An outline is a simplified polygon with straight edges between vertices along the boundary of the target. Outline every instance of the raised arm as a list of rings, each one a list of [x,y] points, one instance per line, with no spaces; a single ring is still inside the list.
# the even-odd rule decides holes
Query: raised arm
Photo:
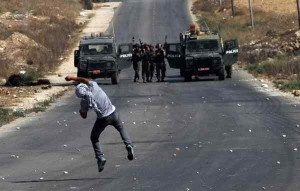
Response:
[[[89,79],[81,77],[70,76],[66,76],[65,79],[67,81],[75,81],[81,83],[88,84],[89,83]]]

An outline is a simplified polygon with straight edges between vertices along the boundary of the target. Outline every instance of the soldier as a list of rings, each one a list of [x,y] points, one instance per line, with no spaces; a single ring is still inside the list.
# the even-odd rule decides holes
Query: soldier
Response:
[[[135,44],[134,46],[132,58],[133,66],[134,72],[135,70],[134,82],[137,82],[140,78],[139,73],[140,69],[141,53],[140,49],[138,44]]]
[[[145,44],[144,47],[145,48],[141,51],[143,52],[142,55],[142,75],[143,83],[149,82],[150,81],[149,78],[150,63],[150,59],[149,48],[147,44]]]
[[[165,54],[160,44],[157,44],[156,47],[155,55],[156,69],[157,82],[161,82],[160,81],[164,82],[164,80],[166,72],[166,67],[164,59],[165,59]]]
[[[149,74],[149,82],[152,82],[152,79],[154,75],[155,65],[155,53],[154,48],[151,44],[150,47],[149,53],[150,57],[150,66],[149,71],[150,69]]]

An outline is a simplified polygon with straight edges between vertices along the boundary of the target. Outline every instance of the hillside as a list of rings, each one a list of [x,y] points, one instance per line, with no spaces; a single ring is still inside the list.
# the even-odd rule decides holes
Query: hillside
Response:
[[[10,1],[0,1],[0,63],[1,67],[0,74],[0,78],[6,78],[13,73],[17,73],[21,70],[26,70],[27,72],[43,74],[46,71],[50,71],[54,70],[63,58],[62,56],[67,52],[72,38],[76,37],[76,32],[80,27],[76,21],[82,6],[79,0],[53,0],[49,1],[37,0],[30,0],[24,1],[12,0]]]

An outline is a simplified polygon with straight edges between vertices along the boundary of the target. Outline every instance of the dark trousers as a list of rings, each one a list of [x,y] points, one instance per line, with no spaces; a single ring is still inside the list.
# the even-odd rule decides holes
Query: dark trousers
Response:
[[[155,65],[154,63],[150,63],[150,67],[149,71],[150,69],[149,74],[150,79],[151,81],[154,75]]]
[[[232,65],[227,65],[229,66],[225,66],[226,74],[227,72],[227,77],[231,77],[232,75]]]
[[[135,72],[134,81],[141,79],[140,78],[139,74],[140,68],[140,62],[133,62],[133,68]]]
[[[163,81],[166,75],[166,66],[165,62],[160,62],[162,63],[156,63],[156,76],[159,81]]]
[[[142,62],[142,78],[144,82],[147,81],[149,81],[149,77],[150,63],[148,62]]]
[[[97,119],[92,130],[90,138],[92,143],[95,154],[96,159],[99,159],[103,154],[102,150],[100,145],[99,138],[104,129],[109,125],[114,126],[116,129],[120,134],[123,141],[126,146],[132,144],[129,136],[121,121],[117,112],[115,111],[110,115],[106,117]]]

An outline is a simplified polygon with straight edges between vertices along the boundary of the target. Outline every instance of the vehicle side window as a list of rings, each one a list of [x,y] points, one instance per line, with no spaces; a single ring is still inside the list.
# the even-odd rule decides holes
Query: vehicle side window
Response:
[[[118,51],[120,54],[125,53],[129,53],[130,51],[130,47],[128,46],[119,46],[119,50]]]

